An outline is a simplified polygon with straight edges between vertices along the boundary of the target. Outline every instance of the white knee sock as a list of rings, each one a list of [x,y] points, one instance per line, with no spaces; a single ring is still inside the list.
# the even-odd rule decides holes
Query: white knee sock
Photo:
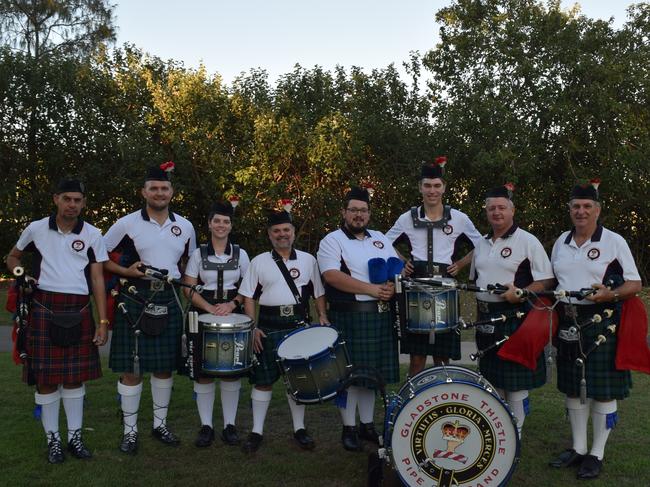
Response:
[[[158,378],[152,375],[150,379],[153,405],[153,428],[155,429],[161,426],[165,426],[171,397],[173,382],[173,378],[168,378],[164,379]]]
[[[53,392],[48,394],[41,394],[35,391],[35,403],[41,406],[41,420],[47,438],[52,432],[56,438],[60,439],[59,428],[59,413],[61,398],[59,390]]]
[[[138,431],[137,422],[139,406],[142,393],[143,385],[142,383],[132,386],[125,385],[118,380],[117,389],[119,395],[120,393],[120,400],[123,417],[123,434],[127,434],[132,432],[137,433]]]
[[[85,391],[85,387],[82,383],[81,387],[73,389],[68,389],[64,388],[60,390],[61,397],[66,415],[68,432],[68,441],[70,441],[76,432],[82,429],[83,415],[83,406]]]
[[[360,387],[358,393],[358,402],[359,418],[362,423],[374,423],[375,391],[371,389]]]
[[[296,403],[294,399],[287,393],[287,398],[289,405],[291,413],[294,430],[294,432],[305,428],[304,423],[305,405],[301,405]]]
[[[593,401],[591,414],[593,431],[593,442],[590,454],[597,457],[599,460],[603,460],[605,446],[610,432],[617,420],[616,412],[617,410],[617,400],[611,400],[606,402]]]
[[[265,391],[253,388],[251,394],[253,414],[253,427],[252,432],[262,435],[263,433],[264,422],[271,399],[272,395],[272,391]]]
[[[520,390],[518,391],[506,391],[506,400],[517,422],[517,428],[520,439],[521,437],[522,428],[525,420],[527,407],[525,407],[528,399],[528,390]]]
[[[581,404],[580,399],[576,398],[566,397],[565,402],[569,417],[571,426],[573,443],[573,449],[579,454],[587,454],[587,425],[589,417],[589,405],[591,401],[589,399],[586,404]]]
[[[356,426],[356,411],[358,402],[359,394],[359,387],[355,386],[350,386],[347,390],[346,408],[340,408],[342,420],[344,426]]]
[[[196,403],[202,425],[213,426],[213,412],[216,386],[214,382],[207,383],[202,383],[194,382],[194,386],[193,389],[196,395]]]
[[[236,381],[227,381],[221,380],[220,384],[221,402],[222,406],[223,422],[224,429],[228,424],[235,425],[237,411],[241,386],[241,379],[237,379]]]

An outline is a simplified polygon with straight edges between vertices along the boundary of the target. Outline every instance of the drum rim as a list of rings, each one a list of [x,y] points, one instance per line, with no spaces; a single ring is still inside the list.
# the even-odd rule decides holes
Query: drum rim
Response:
[[[514,416],[506,404],[496,392],[493,394],[488,393],[497,400],[509,415],[513,423],[515,443],[515,451],[512,464],[509,470],[502,481],[498,486],[507,485],[514,472],[515,469],[520,460],[521,448],[521,441],[519,437],[517,428]],[[384,424],[384,443],[391,462],[392,467],[400,479],[405,485],[409,485],[406,479],[402,477],[401,473],[396,467],[392,452],[392,432],[390,436],[387,433],[388,415],[386,414]],[[455,381],[455,383],[462,383],[476,388],[488,392],[476,383],[461,380]],[[417,392],[422,392],[436,385],[440,385],[440,382],[436,383],[431,382]],[[400,412],[406,405],[417,397],[409,398],[401,404]],[[388,413],[390,404],[384,409]],[[393,398],[401,398],[397,393]],[[446,381],[441,384],[449,384]]]
[[[279,360],[289,363],[294,362],[303,362],[319,358],[329,353],[329,349],[332,348],[336,349],[341,343],[340,338],[340,334],[337,329],[330,325],[313,324],[311,325],[300,327],[295,330],[293,330],[282,338],[278,343],[276,350]],[[335,332],[336,336],[332,344],[328,345],[325,349],[320,351],[315,354],[307,356],[288,358],[280,355],[280,347],[292,336],[310,329],[320,329],[330,329]]]
[[[210,313],[203,313],[198,315],[198,321],[199,325],[204,324],[209,324],[230,327],[252,325],[254,321],[247,315],[239,313],[231,313],[228,315],[217,315]],[[205,316],[209,316],[218,318],[223,319],[227,319],[228,317],[237,316],[245,317],[247,320],[236,323],[216,323],[209,321],[205,321],[201,318]]]

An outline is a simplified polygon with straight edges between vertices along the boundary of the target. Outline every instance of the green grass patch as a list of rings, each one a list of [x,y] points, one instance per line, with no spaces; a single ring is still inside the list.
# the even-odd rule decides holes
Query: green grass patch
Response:
[[[0,377],[5,387],[0,408],[0,450],[2,454],[3,485],[170,485],[193,484],[227,486],[365,486],[368,446],[364,453],[345,452],[340,445],[340,417],[334,404],[307,406],[306,423],[317,444],[315,451],[305,453],[294,445],[289,411],[282,384],[276,384],[265,427],[264,442],[259,452],[249,458],[236,447],[226,447],[218,438],[212,447],[205,449],[194,448],[193,441],[200,426],[189,379],[176,376],[168,424],[183,441],[178,448],[166,447],[152,439],[149,434],[152,418],[149,383],[146,379],[139,422],[141,440],[139,453],[132,458],[117,451],[122,429],[117,411],[116,388],[117,376],[106,368],[102,379],[88,383],[84,426],[86,443],[95,455],[91,461],[81,461],[68,457],[63,465],[54,466],[47,464],[45,438],[40,422],[32,419],[33,391],[20,382],[20,369],[12,364],[8,352],[0,355]],[[553,385],[549,384],[531,393],[531,414],[525,422],[521,459],[510,486],[566,486],[575,483],[575,469],[556,470],[546,466],[554,455],[570,445],[570,427],[564,415],[563,398]],[[607,446],[604,470],[599,480],[589,482],[590,486],[646,486],[650,477],[650,440],[646,417],[650,377],[634,373],[634,387],[631,398],[619,402],[619,424],[611,435]],[[250,404],[250,386],[244,384],[237,421],[241,436],[249,433],[252,423]],[[219,399],[215,406],[215,430],[220,431],[222,425]],[[383,408],[378,403],[376,420],[379,425],[383,422]],[[61,409],[61,432],[65,435],[65,415]]]

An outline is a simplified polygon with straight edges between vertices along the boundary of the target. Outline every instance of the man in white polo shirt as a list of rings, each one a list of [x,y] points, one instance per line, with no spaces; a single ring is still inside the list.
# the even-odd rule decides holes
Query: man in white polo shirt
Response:
[[[526,289],[532,291],[542,291],[553,284],[553,275],[547,254],[538,239],[514,223],[515,208],[512,199],[513,186],[508,185],[492,189],[486,193],[485,208],[491,231],[475,246],[470,277],[480,287],[486,288],[490,284],[502,284],[509,289],[503,294],[476,293],[479,320],[505,315],[508,321],[476,327],[476,339],[478,350],[485,350],[492,347],[480,360],[480,371],[506,401],[516,419],[520,437],[525,418],[529,409],[528,390],[545,385],[546,378],[543,354],[539,357],[534,371],[514,362],[501,359],[497,354],[499,348],[493,346],[496,342],[516,332],[524,319],[516,316],[516,312],[526,312],[521,298],[516,295],[516,289]]]
[[[341,228],[326,235],[320,243],[317,258],[325,282],[330,315],[333,323],[341,332],[346,341],[352,364],[356,366],[367,366],[376,369],[387,384],[399,382],[399,371],[396,335],[393,318],[388,301],[394,296],[395,289],[392,282],[377,284],[371,283],[368,261],[374,258],[388,259],[397,255],[391,243],[381,232],[367,229],[370,218],[369,194],[366,189],[354,187],[344,197],[342,213],[343,222]],[[344,449],[358,452],[361,448],[360,438],[377,443],[378,437],[374,424],[375,391],[369,383],[348,387],[346,405],[341,410],[343,429],[341,438]],[[356,410],[359,409],[360,429],[356,427]]]
[[[153,404],[153,424],[152,435],[164,444],[177,445],[180,441],[167,427],[166,420],[173,384],[172,373],[179,365],[182,328],[181,312],[170,284],[146,279],[138,267],[143,264],[166,270],[171,278],[180,279],[183,265],[196,246],[195,230],[188,220],[169,210],[169,204],[174,193],[168,172],[162,168],[174,163],[166,163],[160,167],[150,167],[141,192],[146,204],[144,208],[119,219],[106,233],[105,240],[108,251],[122,251],[121,265],[110,260],[105,263],[106,270],[129,279],[128,289],[133,286],[138,293],[123,300],[128,315],[117,312],[112,338],[109,365],[113,371],[121,374],[117,387],[120,396],[124,427],[123,436],[119,449],[126,454],[136,454],[138,436],[137,417],[142,389],[142,373],[151,372],[151,388]],[[155,305],[157,317],[143,312],[143,299]],[[137,338],[132,324],[137,325],[141,332]],[[133,367],[137,356],[138,368]]]
[[[558,284],[558,289],[571,290],[593,287],[597,292],[583,300],[568,298],[557,307],[560,317],[560,324],[558,334],[558,389],[566,395],[565,404],[571,426],[573,442],[572,448],[561,453],[550,465],[557,468],[579,465],[577,479],[590,479],[598,477],[602,468],[605,446],[610,432],[617,420],[617,400],[627,397],[632,384],[630,370],[617,370],[616,363],[618,332],[609,333],[607,329],[612,323],[622,327],[620,301],[630,298],[641,290],[641,280],[629,247],[623,237],[603,227],[598,221],[601,209],[597,187],[599,180],[589,185],[576,185],[571,194],[569,209],[573,229],[562,234],[555,243],[552,253],[552,265]],[[587,455],[587,430],[591,408],[593,439],[591,449]],[[598,313],[603,319],[576,332],[576,328]],[[590,350],[600,334],[608,339],[585,356],[580,353]],[[580,383],[584,376],[587,400],[583,403],[580,398]],[[614,310],[613,316],[607,316],[606,309]],[[579,366],[575,359],[582,359],[583,367]]]
[[[422,205],[411,209],[400,216],[385,236],[395,245],[405,241],[411,252],[411,259],[407,264],[407,271],[414,277],[431,277],[435,275],[443,277],[456,276],[459,271],[471,262],[472,250],[481,238],[481,236],[467,215],[443,203],[443,198],[447,186],[444,169],[447,161],[446,157],[440,156],[432,163],[427,163],[422,166],[418,185],[422,198]],[[457,360],[461,359],[460,346],[460,335],[454,332],[437,334],[433,344],[429,344],[429,335],[410,333],[404,330],[400,345],[402,353],[410,354],[409,376],[414,376],[425,368],[427,355],[432,355],[435,366],[448,363],[450,358]],[[461,251],[464,246],[470,250],[462,257]]]
[[[269,214],[267,225],[268,234],[273,250],[259,255],[253,258],[240,286],[239,293],[245,297],[244,308],[247,315],[255,321],[255,305],[259,302],[259,315],[254,333],[254,349],[259,361],[253,369],[250,381],[254,386],[251,392],[253,415],[253,428],[242,448],[245,453],[252,453],[258,450],[262,442],[264,422],[272,395],[273,384],[279,379],[280,373],[277,362],[277,347],[282,338],[298,327],[309,322],[309,298],[314,296],[320,324],[328,324],[324,291],[316,259],[310,254],[294,249],[295,229],[290,215],[286,210]],[[287,394],[293,423],[295,440],[302,449],[311,450],[316,445],[304,426],[305,405],[299,405]],[[300,298],[295,297],[287,279],[291,279]],[[279,266],[286,267],[286,279]]]
[[[97,347],[107,341],[107,326],[105,293],[101,262],[109,259],[99,229],[82,220],[79,216],[86,203],[84,184],[77,180],[64,179],[58,185],[53,199],[57,209],[56,214],[33,222],[25,229],[7,258],[7,266],[11,271],[20,266],[24,251],[33,253],[33,272],[37,287],[33,295],[27,330],[24,378],[29,385],[36,385],[35,402],[41,409],[41,418],[48,442],[48,459],[50,463],[63,463],[64,457],[59,430],[59,408],[62,401],[66,413],[68,430],[68,451],[78,459],[90,458],[91,454],[84,444],[81,437],[85,388],[83,382],[101,377],[101,369]],[[100,319],[99,328],[95,328],[89,297],[91,290],[94,295],[97,313]]]

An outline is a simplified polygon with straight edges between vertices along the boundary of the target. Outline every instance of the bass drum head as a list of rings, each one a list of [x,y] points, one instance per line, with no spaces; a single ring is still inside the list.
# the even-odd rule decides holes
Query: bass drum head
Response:
[[[402,396],[405,391],[417,391],[429,384],[433,384],[444,383],[450,381],[463,381],[478,384],[490,392],[494,391],[493,387],[485,378],[475,371],[459,366],[448,365],[443,367],[432,367],[424,370],[407,380],[397,393]]]
[[[505,485],[511,476],[519,457],[520,446],[516,426],[508,409],[499,398],[473,383],[453,382],[431,384],[423,388],[412,398],[405,402],[396,415],[390,436],[390,455],[397,473],[406,485],[434,485],[474,486],[481,485]]]
[[[325,351],[329,347],[334,345],[338,338],[338,333],[333,327],[316,325],[306,328],[299,329],[287,335],[281,342],[278,347],[277,353],[279,357],[290,360],[295,359],[305,359],[313,356]]]

